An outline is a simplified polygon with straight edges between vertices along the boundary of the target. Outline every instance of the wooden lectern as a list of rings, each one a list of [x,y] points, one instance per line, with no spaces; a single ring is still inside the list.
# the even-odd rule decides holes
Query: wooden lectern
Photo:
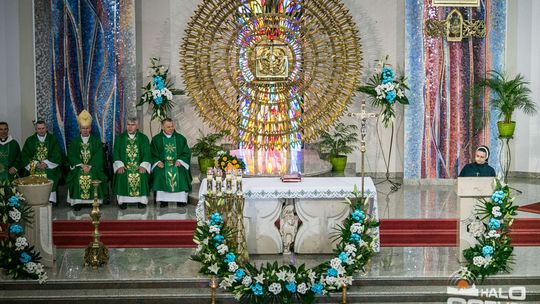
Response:
[[[476,214],[475,210],[478,203],[478,199],[491,197],[495,185],[494,181],[495,177],[458,177],[457,191],[458,197],[459,230],[458,236],[459,258],[460,261],[465,260],[462,254],[463,250],[474,246],[477,242],[475,238],[467,231],[467,226],[476,219]]]

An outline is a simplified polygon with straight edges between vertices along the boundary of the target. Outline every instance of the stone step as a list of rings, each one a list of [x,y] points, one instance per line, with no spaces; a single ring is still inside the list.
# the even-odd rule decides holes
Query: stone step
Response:
[[[0,281],[0,303],[118,303],[210,303],[210,291],[207,278],[195,278],[178,280],[143,280],[51,281],[43,285],[39,285],[32,281]],[[447,303],[448,298],[455,297],[447,294],[448,278],[401,278],[359,278],[349,290],[347,296],[347,303]],[[527,292],[526,300],[518,303],[540,303],[540,277],[498,277],[487,281],[478,289],[489,290],[498,294],[502,290],[504,296],[510,287],[517,286],[524,286]],[[341,294],[334,294],[330,296],[317,297],[316,303],[341,303]],[[217,289],[217,303],[236,303],[232,295]],[[483,300],[497,301],[493,296]],[[500,300],[504,304],[508,300]]]

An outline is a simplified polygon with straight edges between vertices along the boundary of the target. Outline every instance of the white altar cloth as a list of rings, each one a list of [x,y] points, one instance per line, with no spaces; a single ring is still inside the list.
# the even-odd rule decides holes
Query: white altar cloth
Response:
[[[330,241],[330,236],[349,214],[348,206],[343,203],[345,197],[352,197],[355,184],[359,193],[361,189],[361,177],[304,177],[301,182],[284,183],[277,177],[269,177],[265,178],[245,178],[241,181],[246,202],[244,212],[248,253],[265,254],[283,253],[283,246],[279,230],[274,223],[279,219],[284,199],[294,199],[296,212],[302,223],[298,230],[295,241],[295,253],[332,253],[333,245]],[[367,177],[364,180],[364,190],[369,199],[369,208],[368,212],[373,218],[378,219],[377,198],[376,188],[371,178]],[[197,207],[197,218],[201,221],[204,217],[204,196],[207,191],[207,180],[202,179],[199,191],[199,203]],[[372,233],[377,239],[374,250],[379,251],[378,228],[374,228]]]

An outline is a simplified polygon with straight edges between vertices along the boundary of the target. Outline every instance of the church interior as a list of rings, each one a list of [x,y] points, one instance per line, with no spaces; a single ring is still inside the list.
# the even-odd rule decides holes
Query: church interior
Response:
[[[540,250],[540,154],[534,143],[540,139],[540,40],[533,30],[539,26],[540,1],[525,0],[105,0],[0,0],[0,303],[540,303],[540,265],[535,262]]]

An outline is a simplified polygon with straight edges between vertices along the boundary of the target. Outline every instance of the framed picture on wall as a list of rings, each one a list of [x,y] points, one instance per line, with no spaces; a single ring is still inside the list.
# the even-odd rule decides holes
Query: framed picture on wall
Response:
[[[432,5],[435,6],[443,6],[462,7],[478,7],[480,4],[480,0],[432,0]]]

